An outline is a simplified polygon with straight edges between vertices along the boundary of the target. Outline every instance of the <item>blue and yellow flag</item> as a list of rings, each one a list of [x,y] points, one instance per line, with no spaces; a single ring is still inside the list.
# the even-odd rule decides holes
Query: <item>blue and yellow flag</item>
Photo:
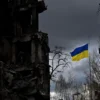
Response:
[[[86,44],[82,46],[77,48],[72,52],[71,51],[72,61],[78,61],[84,58],[87,58],[89,56],[88,49],[88,44]]]

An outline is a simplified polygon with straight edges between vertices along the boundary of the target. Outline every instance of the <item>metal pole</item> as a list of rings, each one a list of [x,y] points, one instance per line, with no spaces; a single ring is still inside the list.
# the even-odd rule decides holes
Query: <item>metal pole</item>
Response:
[[[91,87],[92,83],[91,85],[92,81],[92,76],[91,78],[92,73],[91,66],[92,68],[90,60],[90,52],[89,54],[89,65],[90,77],[90,100],[92,100],[92,85]],[[89,41],[88,45],[88,49],[89,49],[90,43],[90,37],[88,35],[88,41]]]
[[[92,73],[91,68],[90,61],[89,61],[90,73],[90,100],[92,100],[92,83],[91,85],[92,81],[92,76],[91,78]]]

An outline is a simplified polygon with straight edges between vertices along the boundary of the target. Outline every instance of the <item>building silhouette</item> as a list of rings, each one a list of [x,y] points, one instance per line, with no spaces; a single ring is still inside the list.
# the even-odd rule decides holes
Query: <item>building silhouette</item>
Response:
[[[44,0],[39,1],[37,0],[8,0],[6,1],[4,0],[2,4],[1,5],[2,9],[1,10],[2,14],[0,17],[3,19],[0,19],[1,21],[0,45],[0,70],[1,76],[0,81],[1,79],[0,86],[0,100],[39,100],[39,97],[41,97],[41,100],[49,99],[49,73],[49,52],[48,39],[48,35],[47,33],[39,32],[38,23],[39,22],[38,15],[47,9],[46,4],[45,6]]]

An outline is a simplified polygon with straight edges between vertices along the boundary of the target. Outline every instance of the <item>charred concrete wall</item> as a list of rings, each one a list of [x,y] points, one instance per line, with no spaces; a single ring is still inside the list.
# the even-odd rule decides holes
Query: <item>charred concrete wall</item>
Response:
[[[43,0],[42,1],[32,0],[8,0],[8,7],[7,20],[9,21],[6,21],[8,27],[5,27],[3,28],[9,32],[7,34],[6,32],[0,33],[0,75],[1,73],[0,82],[0,96],[1,100],[39,100],[40,97],[41,99],[42,100],[49,99],[49,51],[48,40],[48,36],[47,34],[42,32],[38,32],[38,14],[46,10],[45,4]]]
[[[45,33],[40,32],[33,35],[30,34],[22,36],[23,37],[16,37],[12,39],[12,42],[8,42],[10,41],[6,38],[5,39],[4,37],[0,43],[0,59],[3,63],[2,67],[1,65],[1,70],[2,76],[1,74],[3,86],[0,91],[2,95],[2,92],[6,92],[6,96],[4,93],[3,97],[4,99],[2,100],[5,100],[9,98],[8,95],[9,94],[13,100],[20,100],[19,98],[24,98],[25,100],[29,100],[30,96],[29,95],[33,95],[36,93],[39,95],[43,96],[43,92],[45,95],[43,98],[47,95],[49,96],[49,56],[48,37],[46,33]],[[17,92],[20,90],[22,92]],[[34,96],[31,98],[35,98]],[[14,99],[17,97],[18,99]],[[20,95],[22,96],[17,96]],[[6,91],[7,90],[9,91]],[[40,92],[37,92],[38,91]],[[32,91],[32,94],[31,93]],[[13,94],[14,93],[16,94]]]

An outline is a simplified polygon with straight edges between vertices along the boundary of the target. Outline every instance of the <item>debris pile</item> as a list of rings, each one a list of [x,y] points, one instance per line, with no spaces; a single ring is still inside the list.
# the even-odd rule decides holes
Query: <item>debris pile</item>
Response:
[[[0,75],[1,73],[0,77],[1,75],[0,79],[1,83],[0,81],[0,98],[3,98],[0,100],[39,100],[39,97],[41,97],[41,100],[48,100],[48,99],[44,97],[46,96],[43,96],[38,87],[39,87],[38,82],[37,72],[35,71],[38,69],[35,69],[34,65],[25,66],[16,65],[13,64],[9,66],[6,65],[2,62],[0,62]]]

